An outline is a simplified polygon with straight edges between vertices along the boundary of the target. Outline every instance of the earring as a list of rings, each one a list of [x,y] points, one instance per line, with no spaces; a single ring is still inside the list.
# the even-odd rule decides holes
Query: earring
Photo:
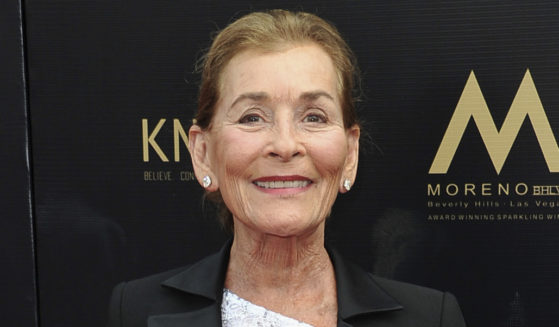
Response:
[[[205,175],[203,178],[202,183],[203,181],[203,187],[206,188],[210,186],[212,182],[211,178],[209,177],[211,176]]]
[[[345,179],[343,185],[343,187],[347,190],[345,191],[350,191],[351,187],[351,183],[349,179]]]

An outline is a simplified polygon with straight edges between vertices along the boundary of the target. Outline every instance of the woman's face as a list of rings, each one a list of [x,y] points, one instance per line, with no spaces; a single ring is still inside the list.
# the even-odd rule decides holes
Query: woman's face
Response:
[[[344,129],[335,69],[329,56],[318,46],[310,44],[293,47],[281,52],[265,53],[254,51],[245,51],[235,56],[227,65],[222,74],[220,99],[217,105],[211,128],[207,132],[194,128],[190,134],[196,171],[199,179],[207,174],[214,180],[209,190],[220,190],[225,203],[233,214],[235,226],[284,237],[306,233],[322,225],[329,212],[338,192],[343,191],[342,184],[347,177],[353,183],[357,167],[359,127]]]

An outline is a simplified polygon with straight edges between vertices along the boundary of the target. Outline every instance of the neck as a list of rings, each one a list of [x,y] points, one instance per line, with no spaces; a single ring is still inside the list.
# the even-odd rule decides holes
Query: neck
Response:
[[[333,275],[333,269],[329,258],[324,246],[324,226],[322,225],[307,233],[295,236],[283,237],[255,232],[236,225],[225,287],[234,290],[258,290],[265,292],[281,290],[299,292],[307,286],[311,287],[315,285],[317,278],[329,274]]]
[[[235,225],[235,231],[225,283],[226,287],[241,297],[253,303],[295,319],[306,322],[314,326],[335,326],[337,319],[337,307],[336,286],[334,270],[329,257],[324,247],[324,222],[310,233],[294,236],[284,237],[256,232],[242,226]]]

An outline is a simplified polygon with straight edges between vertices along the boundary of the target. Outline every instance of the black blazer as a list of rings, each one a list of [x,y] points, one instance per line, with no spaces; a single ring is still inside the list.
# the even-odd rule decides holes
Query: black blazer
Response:
[[[115,287],[110,304],[108,327],[189,327],[193,326],[210,327],[221,327],[221,304],[224,281],[229,258],[230,242],[221,251],[192,265],[133,281],[121,283]],[[335,251],[328,250],[335,270],[338,302],[338,327],[368,327],[464,327],[465,325],[458,303],[453,295],[422,287],[380,278],[344,261]]]

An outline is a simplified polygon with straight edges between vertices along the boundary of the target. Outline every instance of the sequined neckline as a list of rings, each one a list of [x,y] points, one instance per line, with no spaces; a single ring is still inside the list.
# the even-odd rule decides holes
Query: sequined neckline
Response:
[[[225,287],[223,290],[223,299],[221,309],[223,327],[244,327],[248,326],[263,327],[314,327],[308,324],[267,309],[261,306],[252,303],[240,297]]]

